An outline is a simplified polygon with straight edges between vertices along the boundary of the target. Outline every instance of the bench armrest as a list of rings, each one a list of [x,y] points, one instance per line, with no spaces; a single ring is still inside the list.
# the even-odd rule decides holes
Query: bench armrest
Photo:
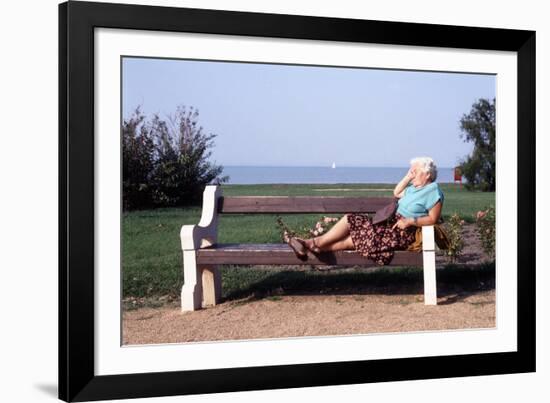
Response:
[[[422,250],[425,251],[435,251],[435,242],[434,227],[433,225],[430,225],[426,226],[422,226]]]
[[[203,195],[203,202],[201,219],[197,225],[183,225],[180,231],[180,235],[182,250],[195,250],[213,245],[217,242],[217,232],[218,214],[217,216],[218,201],[222,194],[221,188],[216,185],[206,185]]]

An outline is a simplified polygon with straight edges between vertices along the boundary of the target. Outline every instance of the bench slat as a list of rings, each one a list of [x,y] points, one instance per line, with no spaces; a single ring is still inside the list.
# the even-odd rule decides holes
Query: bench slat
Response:
[[[220,197],[218,211],[218,213],[345,213],[349,212],[366,213],[373,213],[379,209],[387,205],[392,199],[391,197],[351,197],[329,196],[233,196],[229,197]]]
[[[214,265],[233,264],[268,265],[350,265],[371,266],[376,265],[374,262],[364,257],[355,251],[351,250],[332,252],[326,252],[317,256],[309,253],[307,261],[299,259],[288,245],[283,243],[275,244],[218,244],[214,246],[197,250],[197,264],[206,265],[210,264]],[[391,263],[392,266],[422,266],[422,253],[402,251],[397,251]]]

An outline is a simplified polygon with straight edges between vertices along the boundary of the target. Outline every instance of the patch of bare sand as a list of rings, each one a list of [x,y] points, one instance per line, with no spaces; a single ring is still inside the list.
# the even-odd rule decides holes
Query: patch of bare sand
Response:
[[[451,295],[438,299],[438,306],[424,306],[422,295],[414,294],[386,295],[303,295],[281,296],[249,301],[245,300],[231,301],[206,309],[181,313],[179,306],[173,305],[160,308],[144,308],[125,312],[123,320],[123,341],[124,345],[248,339],[397,332],[484,328],[495,327],[495,290],[459,295]]]

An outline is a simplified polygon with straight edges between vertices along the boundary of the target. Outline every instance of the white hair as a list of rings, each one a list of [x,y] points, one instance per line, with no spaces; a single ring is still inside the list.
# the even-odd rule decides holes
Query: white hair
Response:
[[[416,157],[418,158],[413,158],[410,162],[411,166],[415,164],[420,164],[421,168],[424,172],[429,173],[431,181],[435,181],[437,177],[437,168],[433,159],[429,157]]]

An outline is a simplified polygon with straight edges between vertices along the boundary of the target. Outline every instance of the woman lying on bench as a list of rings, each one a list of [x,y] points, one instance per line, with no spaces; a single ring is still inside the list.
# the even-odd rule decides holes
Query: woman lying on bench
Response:
[[[355,249],[362,255],[381,265],[386,265],[390,263],[396,250],[406,250],[415,240],[416,227],[436,224],[440,218],[444,196],[439,186],[435,181],[437,177],[437,169],[433,160],[427,156],[411,160],[409,171],[397,185],[394,190],[394,196],[399,199],[396,213],[385,221],[377,224],[373,224],[372,218],[365,214],[347,213],[324,235],[308,239],[302,239],[295,237],[290,238],[288,243],[300,259],[306,257],[308,250],[314,253],[351,249]]]

